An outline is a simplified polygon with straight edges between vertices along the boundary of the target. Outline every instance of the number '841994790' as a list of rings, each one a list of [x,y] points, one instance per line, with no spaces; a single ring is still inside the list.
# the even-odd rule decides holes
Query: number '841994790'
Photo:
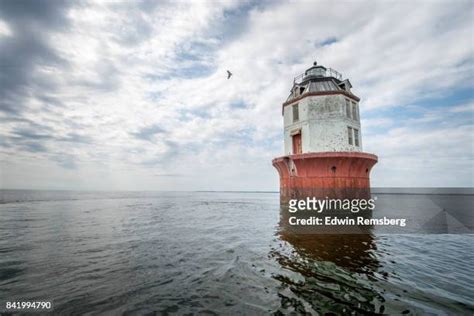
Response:
[[[52,307],[52,303],[49,301],[7,301],[4,307],[8,310],[50,310]]]

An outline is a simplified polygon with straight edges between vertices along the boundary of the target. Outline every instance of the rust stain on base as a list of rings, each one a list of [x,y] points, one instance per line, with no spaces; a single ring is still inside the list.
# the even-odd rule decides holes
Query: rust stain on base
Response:
[[[273,166],[278,170],[280,177],[280,202],[285,205],[291,199],[304,199],[307,197],[315,197],[319,199],[331,198],[344,199],[370,199],[370,172],[373,166],[377,163],[378,159],[376,155],[360,152],[323,152],[321,153],[311,153],[291,155],[275,158],[272,162]]]

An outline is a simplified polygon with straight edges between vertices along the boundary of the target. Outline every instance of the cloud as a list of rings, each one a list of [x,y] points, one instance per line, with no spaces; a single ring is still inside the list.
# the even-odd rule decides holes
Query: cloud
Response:
[[[334,44],[338,42],[338,39],[334,37],[330,37],[326,39],[319,43],[317,43],[317,45],[326,46],[328,46]]]
[[[158,134],[162,134],[166,131],[159,126],[157,125],[150,125],[152,126],[148,126],[141,129],[137,132],[136,133],[132,133],[132,135],[139,139],[145,140],[152,141],[153,136],[157,135]]]
[[[25,109],[28,98],[42,90],[51,91],[55,90],[54,81],[38,72],[40,67],[67,67],[67,61],[57,54],[49,38],[50,33],[67,28],[68,22],[66,15],[70,3],[66,1],[57,3],[48,3],[42,4],[35,1],[19,1],[1,1],[0,6],[0,24],[3,30],[8,30],[8,36],[0,36],[0,111],[7,112],[12,115]]]
[[[467,39],[472,35],[472,3],[468,1],[449,3],[422,1],[417,3],[360,1],[356,3],[267,1],[177,2],[170,1],[108,2],[91,1],[42,3],[35,1],[2,1],[0,6],[0,129],[1,187],[53,188],[98,189],[277,190],[278,177],[270,162],[272,158],[283,153],[281,105],[288,95],[294,77],[305,70],[314,61],[342,72],[353,84],[355,93],[361,97],[362,134],[364,149],[380,155],[380,162],[374,169],[373,185],[472,185],[472,141],[472,118],[473,46]],[[229,81],[226,77],[227,68],[234,74]],[[155,175],[194,175],[190,177],[159,176]]]
[[[470,100],[470,101],[464,104],[458,105],[453,107],[449,109],[449,112],[456,113],[474,112],[474,101]]]

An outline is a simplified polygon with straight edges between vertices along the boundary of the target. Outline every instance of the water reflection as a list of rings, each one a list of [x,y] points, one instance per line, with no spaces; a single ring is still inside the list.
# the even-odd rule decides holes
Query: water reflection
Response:
[[[288,210],[282,207],[280,211],[280,222],[277,231],[279,246],[272,249],[270,255],[279,263],[283,272],[273,277],[282,283],[282,289],[279,294],[281,301],[281,308],[279,312],[316,313],[321,314],[329,313],[344,314],[349,312],[372,313],[384,313],[384,297],[373,287],[374,274],[380,266],[376,254],[377,247],[369,226],[363,233],[351,234],[329,234],[327,230],[318,231],[317,227],[306,227],[300,232],[288,222]]]
[[[288,242],[297,253],[302,257],[315,261],[331,262],[340,267],[352,272],[363,273],[371,275],[379,266],[378,261],[375,255],[376,245],[371,234],[340,235],[333,235],[323,234],[319,235],[301,234],[300,235],[291,233],[281,232],[279,236],[282,241]]]

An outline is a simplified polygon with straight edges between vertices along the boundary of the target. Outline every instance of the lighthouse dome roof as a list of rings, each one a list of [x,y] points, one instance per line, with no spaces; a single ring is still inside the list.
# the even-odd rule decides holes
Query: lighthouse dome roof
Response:
[[[346,94],[352,94],[350,90],[352,86],[348,79],[342,80],[342,75],[338,72],[330,68],[327,68],[314,62],[313,66],[309,68],[302,74],[294,78],[293,86],[289,96],[287,102],[293,99],[298,98],[307,93],[319,93],[339,91]]]

